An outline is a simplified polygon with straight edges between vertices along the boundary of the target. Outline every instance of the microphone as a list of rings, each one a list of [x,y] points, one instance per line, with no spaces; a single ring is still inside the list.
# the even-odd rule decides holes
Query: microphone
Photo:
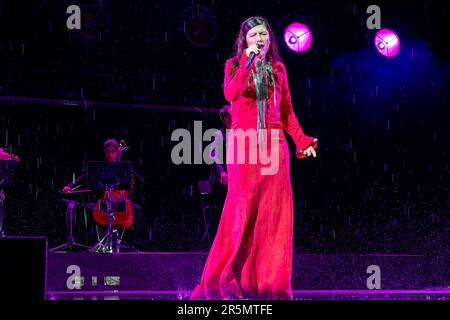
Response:
[[[245,67],[247,70],[250,67],[254,60],[256,56],[257,55],[253,52],[251,52],[249,56],[246,64]],[[257,45],[258,49],[261,49],[262,47],[262,45],[258,44]]]

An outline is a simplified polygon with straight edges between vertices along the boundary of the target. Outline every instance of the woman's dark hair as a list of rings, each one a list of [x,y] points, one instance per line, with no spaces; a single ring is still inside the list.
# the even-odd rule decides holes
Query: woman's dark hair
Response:
[[[241,23],[240,30],[238,34],[233,47],[234,49],[233,59],[232,61],[233,67],[237,68],[241,57],[247,45],[246,40],[246,36],[248,31],[254,27],[260,25],[264,25],[269,33],[270,42],[270,46],[268,50],[266,55],[269,61],[278,61],[283,62],[279,54],[278,48],[276,44],[275,37],[270,26],[268,22],[264,17],[258,16],[254,16],[247,19]]]

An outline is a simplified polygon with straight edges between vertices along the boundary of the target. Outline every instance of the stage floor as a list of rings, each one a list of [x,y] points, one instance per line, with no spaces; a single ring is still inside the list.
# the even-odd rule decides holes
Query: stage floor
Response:
[[[48,253],[45,300],[188,300],[191,292],[200,279],[207,253],[195,252],[146,252],[110,254],[87,252],[68,252],[64,253]],[[292,282],[294,300],[450,300],[450,287],[444,283],[439,287],[433,286],[430,277],[433,271],[426,257],[421,255],[369,254],[294,254]],[[372,274],[373,265],[380,271],[379,288],[369,289],[368,279]]]
[[[418,290],[293,290],[293,300],[450,300],[450,289],[441,289]],[[50,291],[46,292],[46,300],[189,300],[189,292],[165,291],[122,291],[118,290],[109,292],[105,291],[80,291],[76,292]]]

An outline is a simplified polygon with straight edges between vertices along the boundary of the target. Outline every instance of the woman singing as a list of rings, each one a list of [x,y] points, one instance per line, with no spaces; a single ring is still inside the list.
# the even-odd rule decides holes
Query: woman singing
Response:
[[[230,112],[232,121],[231,128],[234,134],[228,134],[227,149],[228,191],[217,233],[205,265],[200,283],[191,295],[191,299],[292,299],[291,280],[293,245],[293,200],[290,177],[290,156],[283,129],[292,137],[296,145],[296,158],[316,157],[317,139],[305,135],[294,113],[288,83],[286,69],[279,56],[273,33],[266,19],[259,17],[250,17],[242,23],[235,44],[234,56],[226,62],[225,68],[224,89],[225,98],[231,103]],[[271,171],[263,171],[267,163],[260,161],[253,163],[247,155],[243,163],[237,159],[243,148],[235,142],[241,138],[249,138],[254,131],[257,138],[244,144],[244,151],[248,154],[256,153],[264,144],[272,157],[276,157],[278,161],[277,167]],[[255,57],[251,65],[247,66],[248,61],[251,56]]]

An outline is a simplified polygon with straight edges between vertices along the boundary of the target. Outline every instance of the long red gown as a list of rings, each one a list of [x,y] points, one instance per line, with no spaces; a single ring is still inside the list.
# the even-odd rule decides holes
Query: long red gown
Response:
[[[191,299],[292,299],[291,279],[293,244],[293,201],[290,177],[290,155],[282,128],[286,130],[296,143],[296,155],[299,159],[305,157],[301,152],[309,146],[317,147],[317,139],[305,135],[293,111],[285,66],[280,62],[271,62],[275,73],[276,101],[275,105],[273,85],[269,89],[269,95],[267,100],[266,125],[268,129],[278,129],[279,157],[279,171],[273,175],[262,175],[260,169],[267,166],[259,162],[240,164],[227,158],[228,182],[228,191],[217,233],[208,256],[201,280],[191,295]],[[252,79],[248,82],[252,67],[246,70],[245,65],[247,58],[245,52],[241,58],[237,69],[232,66],[231,59],[227,61],[225,68],[224,91],[225,98],[232,104],[230,111],[232,119],[232,129],[257,129],[257,107],[255,90]],[[270,149],[273,142],[269,130],[267,139]],[[227,141],[227,155],[229,155],[232,144]]]

